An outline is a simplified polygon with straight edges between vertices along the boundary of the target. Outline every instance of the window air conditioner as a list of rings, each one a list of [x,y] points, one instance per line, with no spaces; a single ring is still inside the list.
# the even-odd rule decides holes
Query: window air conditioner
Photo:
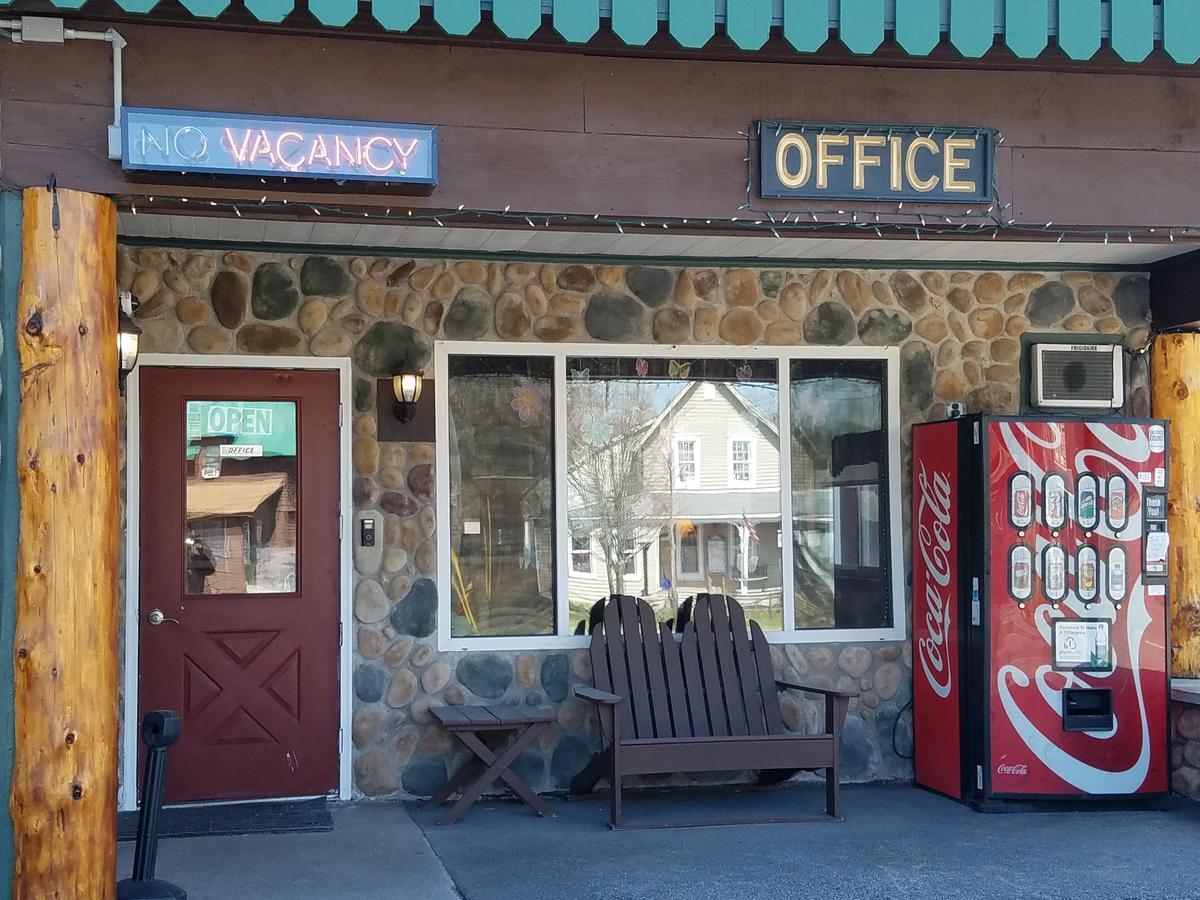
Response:
[[[1032,386],[1032,401],[1035,406],[1046,408],[1116,409],[1124,404],[1123,352],[1120,345],[1034,344],[1031,364]]]

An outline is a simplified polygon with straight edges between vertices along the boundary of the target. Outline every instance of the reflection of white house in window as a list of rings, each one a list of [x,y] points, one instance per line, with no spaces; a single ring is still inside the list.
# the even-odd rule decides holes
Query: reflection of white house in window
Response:
[[[776,384],[692,380],[648,386],[633,379],[613,379],[605,396],[619,421],[625,408],[635,406],[645,418],[629,431],[629,452],[636,457],[636,471],[637,501],[623,521],[621,584],[625,591],[645,596],[664,618],[671,616],[672,604],[699,592],[733,593],[766,628],[780,628],[782,607],[782,550],[780,538],[780,460],[777,425],[778,391]],[[569,593],[574,617],[608,591],[610,580],[603,555],[597,552],[594,571],[589,574],[572,566]],[[596,522],[593,543],[597,547],[603,520],[595,504],[580,494],[571,496],[568,512],[572,533]],[[593,377],[591,393],[600,394]]]
[[[700,473],[700,444],[699,439],[693,436],[676,435],[675,440],[675,464],[674,468],[676,486],[682,488],[694,488],[699,487]]]

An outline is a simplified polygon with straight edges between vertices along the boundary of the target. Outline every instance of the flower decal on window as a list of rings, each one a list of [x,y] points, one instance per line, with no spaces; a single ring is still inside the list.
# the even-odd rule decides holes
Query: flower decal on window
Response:
[[[735,373],[737,380],[741,382],[746,382],[751,380],[753,376],[752,368],[750,364],[745,364],[738,367]]]
[[[804,428],[818,429],[827,424],[829,413],[829,405],[827,399],[818,396],[811,399],[806,405],[800,417],[800,423]]]
[[[530,425],[537,421],[546,411],[548,401],[549,385],[542,382],[536,382],[530,379],[519,379],[517,385],[513,388],[511,404],[513,410],[517,412],[519,419],[523,425]]]
[[[593,414],[583,421],[581,429],[581,437],[588,444],[594,447],[601,447],[609,443],[613,436],[613,423],[603,415]]]

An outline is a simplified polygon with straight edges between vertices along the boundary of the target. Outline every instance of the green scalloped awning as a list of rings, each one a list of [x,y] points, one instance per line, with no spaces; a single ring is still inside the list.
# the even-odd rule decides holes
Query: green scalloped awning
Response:
[[[264,23],[279,23],[294,13],[311,15],[327,27],[343,27],[364,10],[387,31],[405,32],[427,12],[449,36],[468,36],[487,15],[501,33],[512,40],[528,40],[544,21],[569,43],[586,43],[600,31],[602,20],[627,47],[644,46],[662,30],[684,48],[701,49],[722,29],[737,48],[752,52],[762,47],[774,26],[798,53],[816,52],[834,35],[854,54],[869,55],[878,49],[889,34],[910,56],[926,56],[944,40],[969,59],[983,56],[998,38],[1017,58],[1034,59],[1054,42],[1068,59],[1090,60],[1106,42],[1121,60],[1139,63],[1158,45],[1177,63],[1194,64],[1200,57],[1200,0],[714,0],[526,0],[242,0],[246,11]],[[233,0],[179,0],[197,18],[218,19],[234,6]],[[161,0],[113,0],[126,13],[151,14]],[[87,5],[89,0],[49,0],[57,8],[75,10]]]

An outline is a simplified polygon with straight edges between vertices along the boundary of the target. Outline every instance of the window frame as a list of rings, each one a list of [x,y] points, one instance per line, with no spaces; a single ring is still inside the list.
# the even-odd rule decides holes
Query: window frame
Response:
[[[446,382],[450,355],[543,357],[553,360],[553,410],[555,423],[567,422],[568,358],[580,356],[600,356],[631,359],[673,357],[775,360],[780,400],[778,422],[780,436],[790,435],[791,359],[865,359],[885,362],[885,390],[889,552],[891,560],[891,626],[871,629],[794,629],[794,567],[783,564],[782,581],[785,629],[765,633],[772,644],[876,643],[904,641],[909,635],[905,601],[905,559],[903,545],[900,385],[900,352],[898,347],[848,346],[765,346],[625,344],[614,346],[598,343],[562,343],[438,340],[433,347],[433,380],[440,388],[435,395],[435,456],[438,565],[436,575],[439,595],[437,630],[439,651],[577,649],[589,646],[589,637],[569,635],[568,581],[572,571],[567,512],[567,446],[557,423],[553,457],[555,497],[554,511],[556,634],[544,636],[451,637],[450,540],[444,529],[450,520],[450,492],[449,427]],[[781,543],[785,549],[793,546],[791,463],[790,439],[780,439],[780,481]]]
[[[755,489],[757,485],[757,442],[755,436],[748,433],[730,433],[727,438],[727,487],[733,489]],[[747,461],[749,477],[745,482],[736,481],[735,470],[734,445],[738,443],[746,443],[749,449]]]
[[[675,489],[679,490],[694,491],[700,490],[702,485],[702,449],[700,437],[694,434],[681,433],[672,435],[672,475]],[[694,447],[692,464],[695,471],[694,478],[684,481],[680,478],[679,445],[686,442],[692,443]]]

